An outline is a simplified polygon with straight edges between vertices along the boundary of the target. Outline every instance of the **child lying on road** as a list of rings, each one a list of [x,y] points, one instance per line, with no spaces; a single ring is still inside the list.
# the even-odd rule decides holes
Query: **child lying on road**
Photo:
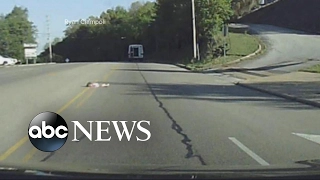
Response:
[[[111,84],[101,83],[94,83],[91,82],[87,83],[86,87],[95,87],[93,88],[102,87],[107,87]]]

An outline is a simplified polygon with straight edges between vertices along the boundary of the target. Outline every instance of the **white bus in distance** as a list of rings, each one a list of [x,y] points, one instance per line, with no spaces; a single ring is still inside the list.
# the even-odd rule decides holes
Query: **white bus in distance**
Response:
[[[128,51],[128,55],[129,61],[143,61],[144,57],[144,52],[143,45],[139,44],[133,44],[129,45]]]

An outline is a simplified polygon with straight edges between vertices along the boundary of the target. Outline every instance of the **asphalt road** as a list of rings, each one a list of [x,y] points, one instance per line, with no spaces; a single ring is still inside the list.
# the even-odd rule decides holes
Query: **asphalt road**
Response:
[[[320,35],[316,35],[308,34],[303,32],[269,25],[265,25],[249,24],[249,27],[259,35],[266,44],[268,49],[268,53],[253,61],[245,61],[237,66],[258,71],[262,70],[271,72],[275,73],[280,72],[284,72],[282,73],[297,71],[303,68],[309,67],[316,64],[320,64],[320,53],[319,49],[320,39]]]
[[[218,74],[195,74],[172,65],[145,63],[75,63],[38,66],[0,68],[0,109],[1,129],[0,164],[9,162],[22,163],[60,163],[85,164],[156,165],[206,166],[241,166],[250,165],[255,166],[288,165],[301,160],[318,159],[320,155],[320,142],[318,136],[308,136],[309,140],[292,133],[314,134],[320,136],[320,113],[319,109],[297,103],[291,102],[254,91],[233,85],[234,78]],[[110,134],[112,138],[110,142],[98,142],[90,141],[82,134],[78,134],[79,142],[72,142],[73,127],[71,121],[76,120],[84,124],[88,121],[126,121],[130,122],[144,120],[150,121],[150,126],[145,126],[151,133],[151,140],[144,142],[118,140],[114,131],[110,127]],[[46,153],[36,150],[29,141],[27,137],[27,127],[31,121],[39,112],[50,111],[59,113],[67,122],[69,127],[69,138],[66,144],[59,150],[54,153]],[[110,83],[110,87],[92,89],[83,87],[88,81],[98,81]],[[143,134],[135,130],[133,134],[143,138]]]

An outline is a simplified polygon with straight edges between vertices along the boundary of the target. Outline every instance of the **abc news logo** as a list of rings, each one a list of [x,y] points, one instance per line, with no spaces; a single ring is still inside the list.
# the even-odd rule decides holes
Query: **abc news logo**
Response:
[[[44,112],[37,115],[31,122],[28,128],[28,133],[29,139],[33,146],[38,149],[45,152],[51,152],[55,151],[59,149],[64,145],[68,138],[68,126],[65,120],[59,115],[55,113],[51,112]],[[132,121],[133,126],[129,132],[127,125],[127,121],[87,121],[89,127],[88,131],[82,124],[77,121],[72,121],[74,129],[73,137],[72,141],[76,142],[80,140],[77,137],[77,132],[81,131],[90,141],[94,141],[101,142],[111,141],[112,135],[108,138],[102,138],[102,133],[109,133],[109,127],[113,126],[116,133],[119,141],[122,141],[123,137],[126,136],[128,141],[130,141],[134,130],[136,128],[147,136],[146,138],[139,138],[137,135],[135,138],[136,141],[148,141],[151,137],[151,132],[143,126],[141,125],[145,124],[150,125],[150,121],[141,121]],[[92,139],[93,132],[97,132],[97,136],[95,140]],[[92,126],[95,122],[96,126],[96,130],[92,132]],[[109,126],[106,128],[102,128],[102,125]],[[122,128],[124,130],[119,130]]]

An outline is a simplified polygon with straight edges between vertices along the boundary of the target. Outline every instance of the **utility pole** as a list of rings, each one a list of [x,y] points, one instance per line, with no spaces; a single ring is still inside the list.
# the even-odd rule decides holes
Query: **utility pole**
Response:
[[[51,41],[50,34],[51,36],[50,29],[50,23],[49,18],[50,17],[46,16],[47,20],[47,27],[48,33],[47,31],[48,37],[47,41],[48,39],[49,48],[49,53],[50,61],[52,64],[52,50]]]
[[[197,57],[197,46],[196,31],[196,26],[195,11],[195,2],[196,1],[192,0],[192,13],[193,29],[193,58],[196,59]]]

